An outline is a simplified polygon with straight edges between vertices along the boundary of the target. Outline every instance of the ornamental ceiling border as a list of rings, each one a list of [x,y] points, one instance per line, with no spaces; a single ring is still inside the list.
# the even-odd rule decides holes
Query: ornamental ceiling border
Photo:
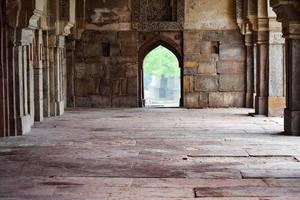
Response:
[[[185,5],[184,0],[176,0],[177,2],[177,20],[175,21],[165,21],[151,22],[147,21],[147,1],[150,1],[148,0],[132,0],[132,13],[133,20],[132,18],[133,24],[133,29],[135,29],[139,31],[154,31],[161,30],[159,31],[183,30],[184,26],[184,15],[185,11],[184,6]]]

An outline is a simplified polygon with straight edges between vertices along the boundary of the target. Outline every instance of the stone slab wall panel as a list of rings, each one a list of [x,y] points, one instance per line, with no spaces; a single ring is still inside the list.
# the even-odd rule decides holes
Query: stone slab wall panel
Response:
[[[75,63],[75,85],[76,107],[137,107],[137,74],[138,34],[133,31],[116,32],[118,31],[97,31],[87,30],[82,34],[82,38],[76,42],[78,47],[75,53],[77,57]]]
[[[215,107],[243,107],[245,104],[245,92],[246,88],[245,79],[245,48],[243,40],[238,30],[185,30],[184,33],[184,81],[185,107],[192,108]]]

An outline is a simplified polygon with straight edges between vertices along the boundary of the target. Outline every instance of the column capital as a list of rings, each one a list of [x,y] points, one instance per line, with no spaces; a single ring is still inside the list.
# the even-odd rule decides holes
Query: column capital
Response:
[[[283,33],[285,38],[298,39],[300,39],[300,1],[298,0],[271,0],[271,7],[272,5],[274,11],[277,15],[277,20],[281,22],[282,22],[283,29]]]

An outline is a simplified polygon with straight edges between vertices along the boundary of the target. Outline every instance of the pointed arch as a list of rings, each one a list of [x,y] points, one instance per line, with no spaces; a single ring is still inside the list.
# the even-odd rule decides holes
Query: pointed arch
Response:
[[[138,59],[138,63],[139,67],[138,72],[138,90],[139,88],[138,95],[138,105],[141,107],[145,106],[144,105],[144,88],[143,81],[144,83],[143,76],[143,62],[145,58],[151,51],[159,46],[162,46],[166,48],[172,52],[177,58],[179,63],[179,67],[181,72],[181,90],[180,107],[184,106],[183,105],[183,61],[182,50],[180,46],[174,41],[170,38],[166,36],[160,35],[156,35],[148,40],[139,48]]]

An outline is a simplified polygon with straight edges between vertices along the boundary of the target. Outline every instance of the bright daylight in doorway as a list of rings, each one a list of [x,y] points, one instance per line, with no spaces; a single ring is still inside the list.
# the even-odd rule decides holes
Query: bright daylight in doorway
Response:
[[[166,48],[162,46],[158,46],[149,53],[145,58],[143,64],[144,90],[145,107],[180,107],[181,89],[181,73],[178,60],[176,56],[172,52]]]

